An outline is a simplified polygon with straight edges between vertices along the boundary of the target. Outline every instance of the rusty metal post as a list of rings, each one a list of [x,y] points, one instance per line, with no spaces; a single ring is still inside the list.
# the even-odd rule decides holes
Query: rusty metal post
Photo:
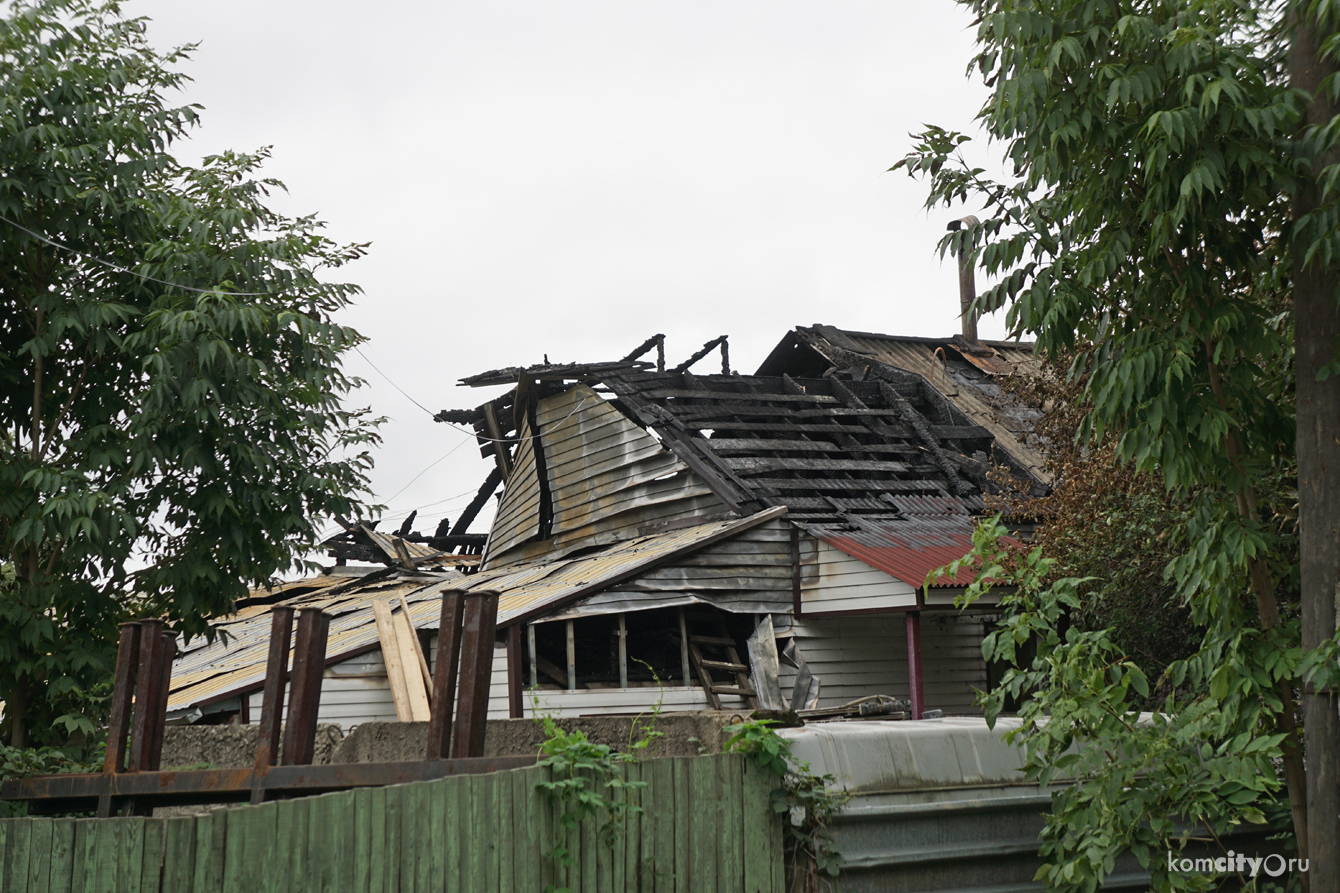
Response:
[[[158,771],[161,767],[161,758],[164,740],[167,705],[169,698],[172,669],[177,651],[177,635],[172,632],[166,632],[161,635],[160,665],[161,669],[158,677],[158,688],[153,717],[153,725],[149,748],[147,770]]]
[[[466,592],[463,614],[460,692],[452,754],[455,758],[482,757],[483,753],[499,596],[498,592],[490,590]]]
[[[314,754],[314,745],[329,624],[329,617],[318,608],[305,608],[298,611],[297,627],[287,720],[284,732],[282,765],[310,765]]]
[[[265,679],[262,696],[262,705],[254,767],[258,773],[269,768],[277,763],[279,754],[281,725],[285,688],[288,676],[288,665],[294,610],[291,606],[277,605],[272,608],[272,621]]]
[[[159,619],[145,619],[140,622],[141,631],[138,667],[136,677],[128,772],[145,771],[150,769],[153,736],[155,726],[154,715],[159,704],[159,677],[162,671],[163,637],[163,621]]]
[[[449,590],[443,594],[438,635],[438,649],[433,671],[433,687],[426,757],[430,760],[446,759],[451,751],[452,715],[455,705],[465,595],[460,590]]]
[[[121,624],[113,694],[110,713],[108,738],[103,773],[119,773],[126,770],[127,740],[130,731],[132,702],[140,642],[140,624],[133,622]]]

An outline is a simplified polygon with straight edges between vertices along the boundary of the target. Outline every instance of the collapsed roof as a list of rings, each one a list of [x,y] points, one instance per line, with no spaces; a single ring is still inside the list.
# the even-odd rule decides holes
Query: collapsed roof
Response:
[[[790,522],[842,549],[920,586],[927,570],[961,556],[970,545],[971,517],[983,510],[983,496],[996,489],[992,469],[1005,467],[1026,490],[1046,491],[1040,457],[1026,444],[1028,409],[1009,402],[992,379],[1032,362],[1028,345],[971,346],[954,340],[906,339],[864,335],[818,326],[789,333],[755,376],[730,373],[724,339],[717,339],[675,369],[640,361],[638,351],[620,361],[503,368],[461,379],[468,387],[515,383],[513,390],[472,410],[443,411],[439,420],[474,424],[484,456],[493,456],[507,484],[484,557],[484,567],[611,542],[671,519],[741,516],[784,505]],[[716,346],[723,348],[723,373],[699,375],[687,368]],[[659,344],[657,335],[638,350]]]

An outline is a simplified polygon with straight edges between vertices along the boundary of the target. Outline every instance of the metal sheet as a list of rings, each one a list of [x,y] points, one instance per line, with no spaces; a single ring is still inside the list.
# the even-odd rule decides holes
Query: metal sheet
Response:
[[[440,620],[440,597],[446,589],[491,589],[500,591],[498,625],[600,589],[607,580],[612,585],[667,559],[685,555],[725,537],[732,537],[778,516],[780,510],[770,510],[748,518],[709,523],[634,539],[590,555],[483,571],[467,577],[456,574],[402,574],[361,586],[355,579],[354,588],[334,596],[317,593],[284,602],[294,607],[321,607],[331,618],[326,654],[328,662],[378,647],[378,636],[371,606],[372,599],[402,594],[409,604],[411,621],[416,629],[436,629]],[[174,669],[168,710],[175,711],[215,701],[261,687],[268,651],[269,608],[250,608],[215,625],[228,633],[228,640],[199,645],[177,659]]]
[[[540,483],[529,424],[523,419],[518,436],[519,443],[512,474],[506,483],[503,496],[498,508],[485,552],[484,565],[488,566],[495,558],[513,546],[539,534]]]
[[[973,520],[965,514],[947,514],[937,517],[924,515],[895,521],[883,520],[865,522],[860,530],[844,529],[829,525],[800,524],[803,529],[845,553],[918,589],[925,586],[928,574],[962,557],[972,549]],[[962,587],[970,584],[976,577],[970,569],[962,568],[955,577],[942,579],[930,584],[934,587]]]

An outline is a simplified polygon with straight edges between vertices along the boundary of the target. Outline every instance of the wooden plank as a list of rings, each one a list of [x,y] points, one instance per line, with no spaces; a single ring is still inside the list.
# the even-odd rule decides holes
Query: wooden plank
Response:
[[[406,786],[406,816],[413,816],[406,830],[406,865],[409,882],[403,885],[404,893],[427,893],[432,889],[430,883],[433,842],[429,817],[429,796],[430,783],[417,783]],[[412,870],[409,864],[412,858]]]
[[[468,820],[465,826],[469,833],[463,839],[462,865],[464,870],[461,890],[482,891],[490,890],[486,881],[485,855],[480,845],[478,830],[485,827],[488,818],[478,776],[460,777]]]
[[[718,889],[724,892],[744,889],[744,867],[743,836],[744,816],[740,794],[743,786],[742,769],[742,758],[730,755],[717,755],[710,758],[716,769],[721,792],[721,807],[722,823],[718,835],[720,862],[718,869]]]
[[[837,399],[831,396],[820,394],[797,394],[764,392],[759,390],[739,391],[664,389],[655,389],[641,392],[641,396],[650,400],[673,398],[680,400],[706,400],[725,401],[729,403],[754,403],[837,404]]]
[[[863,479],[842,480],[821,478],[809,479],[751,478],[751,484],[757,487],[768,487],[783,491],[823,490],[890,492],[913,492],[931,495],[940,495],[942,491],[947,491],[947,482],[942,478],[929,478],[914,480],[885,480]]]
[[[282,872],[284,883],[280,890],[301,890],[309,885],[308,864],[308,823],[311,798],[299,798],[281,802],[282,809],[278,822],[278,831],[276,869]]]
[[[32,817],[25,820],[30,825],[29,838],[29,862],[26,889],[31,893],[48,893],[51,887],[52,865],[52,842],[55,820],[50,818]]]
[[[726,456],[732,453],[741,453],[752,454],[760,452],[819,452],[830,453],[844,451],[837,444],[822,440],[811,440],[756,438],[725,438],[711,437],[706,444],[719,455]]]
[[[674,805],[673,817],[675,889],[680,893],[697,893],[698,889],[694,884],[696,878],[694,872],[694,849],[699,844],[694,825],[695,811],[692,799],[690,776],[693,760],[676,757],[670,761],[672,769]]]
[[[115,891],[136,891],[140,889],[142,876],[146,817],[128,817],[116,820],[115,842],[117,865]]]
[[[162,889],[165,893],[190,890],[194,875],[195,837],[195,824],[199,817],[186,816],[166,820],[165,827]]]
[[[70,865],[70,890],[75,891],[83,891],[85,887],[85,865],[89,851],[88,846],[88,829],[93,819],[80,819],[75,821],[71,842]]]
[[[393,889],[386,885],[387,867],[391,857],[387,849],[387,788],[364,789],[369,822],[367,881],[367,893],[393,893]]]
[[[29,863],[31,851],[31,824],[23,818],[3,820],[4,838],[4,848],[0,858],[0,889],[7,893],[26,893],[29,873]]]
[[[57,819],[53,821],[50,849],[50,869],[47,889],[53,893],[69,893],[72,888],[73,860],[77,819]]]
[[[372,832],[371,828],[372,820],[369,807],[372,792],[371,788],[355,789],[351,807],[352,817],[352,826],[351,857],[352,871],[348,887],[355,893],[368,893],[370,885],[370,869]]]
[[[326,816],[329,829],[328,844],[333,847],[330,860],[332,868],[332,883],[329,889],[333,891],[350,891],[354,889],[356,841],[355,825],[356,819],[356,808],[355,791],[350,790],[327,794],[329,808]]]
[[[693,760],[687,767],[689,794],[693,808],[688,835],[693,842],[692,850],[691,885],[694,891],[703,891],[725,889],[724,885],[719,888],[717,873],[721,860],[722,837],[725,823],[721,814],[722,798],[715,758]]]
[[[222,893],[227,826],[225,809],[217,809],[205,815],[196,817],[194,875],[191,893]]]
[[[869,471],[895,473],[906,473],[909,469],[909,463],[868,459],[825,459],[762,457],[730,457],[724,460],[735,471],[744,475],[753,475],[773,473],[781,471]]]
[[[405,784],[382,788],[385,796],[384,814],[385,818],[385,872],[382,886],[384,893],[401,893],[402,865],[404,854],[404,802]]]
[[[516,882],[516,868],[512,853],[514,842],[514,810],[521,807],[515,801],[507,773],[494,773],[483,776],[487,781],[493,806],[490,839],[491,862],[496,866],[496,888],[501,891],[519,889]]]
[[[448,779],[440,790],[439,797],[442,802],[443,816],[441,831],[436,843],[443,856],[444,890],[464,890],[461,867],[463,839],[468,832],[468,809],[463,800],[461,786],[456,779]]]
[[[123,819],[95,819],[88,831],[88,836],[90,851],[86,856],[85,890],[89,893],[115,893],[117,881],[117,826]]]
[[[534,839],[529,815],[532,805],[528,784],[532,785],[530,769],[501,774],[503,783],[508,789],[507,793],[511,804],[510,823],[499,857],[506,863],[510,863],[510,873],[500,873],[500,882],[504,877],[510,880],[510,890],[543,890],[543,884],[540,880],[539,862],[542,857]]]
[[[408,639],[411,644],[431,704],[431,695],[433,684],[433,678],[419,638],[410,618],[410,607],[403,594],[399,596],[399,601],[405,626],[409,634]]]
[[[159,818],[145,818],[144,824],[143,844],[141,854],[140,882],[134,893],[161,893],[166,829],[167,820]]]
[[[604,848],[597,833],[597,825],[604,822],[604,815],[598,814],[579,823],[577,830],[579,840],[580,854],[577,860],[580,867],[573,889],[581,893],[602,893],[598,883],[599,861],[600,853]],[[591,784],[598,783],[587,774]]]
[[[761,770],[753,760],[737,755],[733,760],[740,769],[739,798],[741,817],[739,838],[743,856],[742,873],[743,889],[752,893],[769,893],[772,889],[772,873],[769,862],[772,854],[769,827],[773,815],[770,799],[770,786],[765,783]]]
[[[381,599],[377,599],[372,602],[373,612],[384,662],[398,720],[404,722],[413,720],[413,709],[411,705],[405,670],[402,661],[396,626],[393,622],[389,601]]]
[[[474,826],[480,834],[488,834],[496,828],[496,814],[499,808],[498,798],[499,792],[496,782],[497,773],[471,776],[476,786],[477,795],[482,803],[485,818]],[[484,855],[484,885],[482,889],[491,891],[505,889],[500,885],[499,861],[498,856],[500,851],[496,837],[487,841],[481,840],[477,841]]]

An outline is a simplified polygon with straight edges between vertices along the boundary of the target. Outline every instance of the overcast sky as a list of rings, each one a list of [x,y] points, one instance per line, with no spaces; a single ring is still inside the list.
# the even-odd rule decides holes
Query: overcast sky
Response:
[[[177,154],[190,162],[216,151],[274,146],[268,173],[286,182],[291,193],[276,204],[290,213],[317,213],[337,241],[371,241],[370,255],[345,270],[366,292],[345,320],[371,339],[361,350],[388,378],[428,409],[474,406],[493,394],[455,386],[462,376],[511,364],[617,359],[652,334],[664,331],[672,364],[719,334],[728,334],[733,367],[750,373],[791,327],[819,322],[865,331],[942,337],[958,330],[956,273],[933,249],[948,220],[978,208],[924,212],[925,185],[886,170],[906,152],[923,122],[969,131],[986,90],[964,77],[973,42],[968,15],[948,0],[861,2],[571,2],[352,2],[130,0],[126,13],[150,16],[149,39],[161,49],[198,40],[185,99],[205,106],[202,128]],[[429,533],[444,513],[455,519],[489,469],[468,435],[436,423],[356,354],[348,367],[369,380],[359,402],[388,417],[372,483],[390,518],[422,506],[416,528]],[[1003,323],[986,320],[981,335],[1003,338]]]

